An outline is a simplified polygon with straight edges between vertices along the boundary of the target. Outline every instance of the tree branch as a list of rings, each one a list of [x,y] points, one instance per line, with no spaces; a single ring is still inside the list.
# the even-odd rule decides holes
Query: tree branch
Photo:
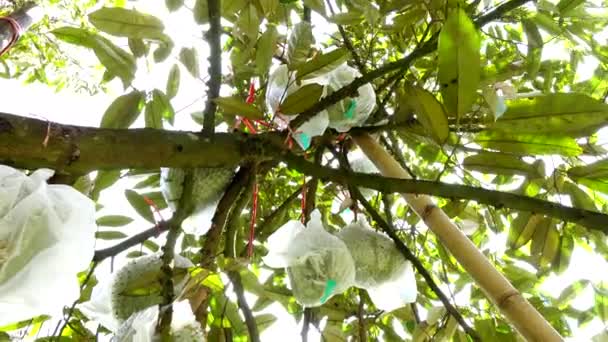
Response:
[[[158,223],[158,225],[150,228],[142,232],[132,236],[114,246],[99,250],[96,250],[92,262],[98,263],[109,257],[115,256],[133,246],[140,244],[149,239],[157,236],[169,230],[171,226],[171,221],[163,221]]]
[[[203,132],[207,137],[211,137],[214,133],[215,121],[215,117],[217,106],[213,100],[218,97],[222,80],[221,59],[221,35],[222,31],[221,22],[221,0],[207,0],[208,11],[208,15],[210,27],[208,31],[205,35],[209,45],[209,67],[208,71],[209,75],[206,105],[204,113]]]
[[[608,215],[592,211],[564,206],[560,204],[514,194],[461,185],[417,180],[396,179],[367,174],[349,173],[313,164],[285,149],[283,134],[265,133],[253,136],[241,134],[216,133],[213,143],[203,138],[200,133],[182,132],[148,129],[119,130],[115,129],[102,129],[64,125],[0,113],[0,163],[19,168],[31,169],[46,167],[62,172],[77,174],[97,170],[134,168],[145,169],[155,169],[161,167],[174,167],[185,168],[234,166],[254,160],[280,160],[302,173],[343,184],[350,183],[384,192],[425,194],[447,198],[455,198],[472,200],[499,208],[503,207],[545,215],[579,224],[588,228],[608,233]],[[44,148],[43,143],[49,124],[51,128],[48,145]]]
[[[386,193],[401,193],[424,194],[448,198],[453,198],[473,200],[479,203],[491,205],[498,208],[508,208],[541,214],[582,225],[588,228],[608,233],[608,215],[592,211],[564,206],[560,204],[511,193],[490,190],[462,185],[442,183],[431,181],[391,178],[376,175],[360,173],[354,173],[323,167],[319,167],[299,157],[286,153],[282,155],[282,159],[288,166],[298,170],[298,171],[342,184],[365,187]]]

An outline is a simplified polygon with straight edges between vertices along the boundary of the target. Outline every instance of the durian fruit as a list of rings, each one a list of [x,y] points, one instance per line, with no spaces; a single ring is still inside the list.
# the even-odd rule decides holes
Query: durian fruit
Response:
[[[127,320],[132,314],[162,302],[161,289],[159,280],[162,263],[160,256],[156,254],[133,259],[124,266],[116,273],[112,284],[111,297],[111,306],[114,317],[120,322]]]
[[[373,110],[376,104],[376,97],[375,92],[371,84],[368,83],[358,88],[358,97],[352,98],[348,97],[331,106],[327,109],[329,116],[329,127],[341,132],[345,132],[356,126],[362,126]],[[344,64],[331,71],[327,76],[328,81],[327,88],[328,95],[351,83],[357,77],[362,76],[357,70]]]
[[[292,220],[281,227],[267,239],[269,253],[264,258],[265,265],[275,268],[286,268],[293,294],[297,301],[307,307],[319,306],[333,296],[343,292],[353,284],[355,279],[355,265],[346,245],[339,239],[325,230],[321,221],[321,214],[316,210],[311,213],[311,217],[306,228],[298,221]]]
[[[172,341],[177,342],[200,342],[205,341],[205,335],[199,324],[194,323],[182,326],[178,329],[172,331],[171,335]]]
[[[374,288],[384,283],[389,282],[398,277],[407,269],[409,263],[405,259],[400,253],[391,239],[387,236],[371,229],[365,220],[361,216],[358,221],[350,224],[341,230],[337,235],[347,246],[354,260],[356,270],[355,285],[364,289]]]
[[[232,179],[234,172],[234,168],[199,168],[194,170],[193,175],[193,196],[192,200],[196,205],[193,213],[183,222],[182,227],[186,233],[198,235],[204,234],[209,227],[210,217],[216,204]],[[173,211],[177,210],[178,205],[183,193],[185,171],[181,169],[169,168],[161,168],[161,191],[168,205]]]

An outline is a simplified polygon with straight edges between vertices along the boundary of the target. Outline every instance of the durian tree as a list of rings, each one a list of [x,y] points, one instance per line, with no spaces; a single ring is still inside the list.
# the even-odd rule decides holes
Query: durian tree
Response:
[[[77,189],[97,205],[95,247],[87,252],[48,259],[48,268],[26,266],[44,247],[31,241],[45,240],[27,219],[19,236],[8,199],[23,193],[7,175],[0,184],[0,339],[76,340],[122,340],[231,341],[289,339],[336,341],[496,341],[577,339],[602,341],[608,338],[608,244],[608,166],[606,144],[608,113],[607,1],[547,0],[464,1],[454,0],[255,0],[77,1],[56,0],[42,2],[0,1],[0,82],[40,83],[57,91],[112,97],[107,108],[79,108],[81,116],[96,116],[97,128],[56,122],[41,113],[26,116],[5,111],[10,91],[0,96],[0,163],[41,184],[36,169],[54,169],[49,186],[65,185]],[[80,287],[66,303],[41,306],[38,315],[13,321],[7,308],[18,311],[26,288],[29,309],[51,297],[27,272],[46,272]],[[78,273],[61,271],[62,262],[85,255],[92,260]],[[121,200],[133,207],[108,213],[103,206]],[[21,291],[12,292],[15,274],[23,278]],[[32,95],[32,101],[49,101],[49,106],[71,106]],[[514,317],[511,304],[527,313]],[[64,253],[77,253],[72,241]],[[286,318],[295,328],[281,329]],[[493,286],[509,290],[494,294]]]

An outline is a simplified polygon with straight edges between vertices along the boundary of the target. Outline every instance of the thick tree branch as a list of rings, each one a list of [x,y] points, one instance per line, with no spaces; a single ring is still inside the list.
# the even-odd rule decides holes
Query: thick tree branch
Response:
[[[221,35],[222,31],[221,22],[221,0],[210,0],[207,2],[209,23],[210,27],[205,36],[209,45],[209,68],[208,70],[209,76],[206,104],[204,113],[203,132],[208,138],[214,133],[215,121],[215,115],[217,106],[213,100],[218,97],[222,80],[221,65]]]
[[[592,211],[569,207],[535,198],[508,193],[467,186],[428,181],[385,178],[377,175],[350,173],[313,164],[285,149],[283,143],[284,136],[276,133],[268,133],[251,136],[238,133],[217,133],[213,142],[202,137],[200,133],[179,132],[149,129],[118,130],[112,129],[102,129],[64,125],[0,113],[0,163],[19,168],[32,169],[46,167],[54,169],[60,172],[77,174],[97,170],[136,168],[145,169],[155,169],[161,167],[174,167],[185,168],[234,166],[254,160],[280,160],[302,173],[343,184],[350,184],[374,189],[382,192],[424,194],[448,198],[466,199],[493,206],[537,213],[576,223],[586,227],[608,233],[608,215]],[[50,137],[46,147],[42,145],[50,124]]]

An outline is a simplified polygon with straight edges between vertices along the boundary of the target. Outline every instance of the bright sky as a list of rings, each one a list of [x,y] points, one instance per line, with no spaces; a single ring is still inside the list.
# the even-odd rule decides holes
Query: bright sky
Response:
[[[12,94],[3,98],[0,104],[0,111],[38,117],[62,123],[89,126],[98,126],[104,111],[116,96],[120,95],[122,91],[120,84],[116,81],[111,85],[111,94],[100,94],[93,96],[86,94],[78,94],[65,89],[60,93],[55,93],[50,89],[38,84],[24,85],[18,81],[0,79],[0,94]],[[593,282],[608,281],[608,263],[599,256],[579,247],[574,250],[570,267],[562,277],[551,275],[542,286],[543,290],[556,296],[568,285],[578,279],[588,279]],[[205,91],[203,82],[192,79],[182,67],[180,91],[172,103],[178,113],[174,129],[193,130],[199,129],[190,118],[190,113],[203,109],[202,95]],[[201,30],[190,18],[191,12],[185,8],[170,15],[171,20],[166,20],[167,33],[177,41],[174,53],[178,52],[180,46],[195,46],[199,52],[200,68],[204,76],[207,70],[206,49],[200,42]],[[120,229],[129,234],[134,234],[149,227],[148,223],[138,217],[123,195],[124,189],[131,187],[134,181],[120,181],[118,185],[104,191],[100,200],[104,207],[98,215],[120,214],[129,216],[136,219],[133,223]],[[300,328],[291,316],[277,303],[260,313],[269,312],[275,314],[279,320],[262,334],[262,340],[273,341],[299,339]],[[169,68],[175,63],[179,63],[173,55],[162,65],[149,68],[142,64],[136,79],[135,87],[141,89],[150,89],[149,85],[164,89]],[[596,319],[575,332],[576,337],[571,341],[587,341],[605,326]],[[314,33],[318,41],[324,40],[330,32],[335,32],[336,28],[317,15],[312,18],[315,25]],[[575,308],[588,311],[593,305],[593,289],[589,287],[575,300]],[[598,62],[594,57],[587,57],[577,71],[579,81],[590,77]],[[554,58],[569,55],[563,48],[554,43],[545,47],[543,58]],[[143,2],[137,7],[143,11],[167,17],[167,13],[158,13],[165,8],[154,2]],[[492,243],[496,249],[504,251],[506,243],[506,234],[496,235]],[[98,276],[109,273],[109,263],[105,262],[98,270]],[[465,291],[456,297],[458,303],[466,303],[469,291]],[[312,327],[310,333],[310,340],[314,341],[319,340],[319,333]],[[108,247],[116,242],[98,241],[98,248]],[[248,294],[248,300],[251,305],[255,302],[255,297]],[[229,95],[230,89],[223,88],[222,95]],[[140,120],[135,126],[142,126],[144,120]],[[229,71],[224,62],[224,73]],[[187,36],[182,32],[193,32]],[[117,267],[121,260],[117,258]],[[442,285],[445,291],[448,285]]]

